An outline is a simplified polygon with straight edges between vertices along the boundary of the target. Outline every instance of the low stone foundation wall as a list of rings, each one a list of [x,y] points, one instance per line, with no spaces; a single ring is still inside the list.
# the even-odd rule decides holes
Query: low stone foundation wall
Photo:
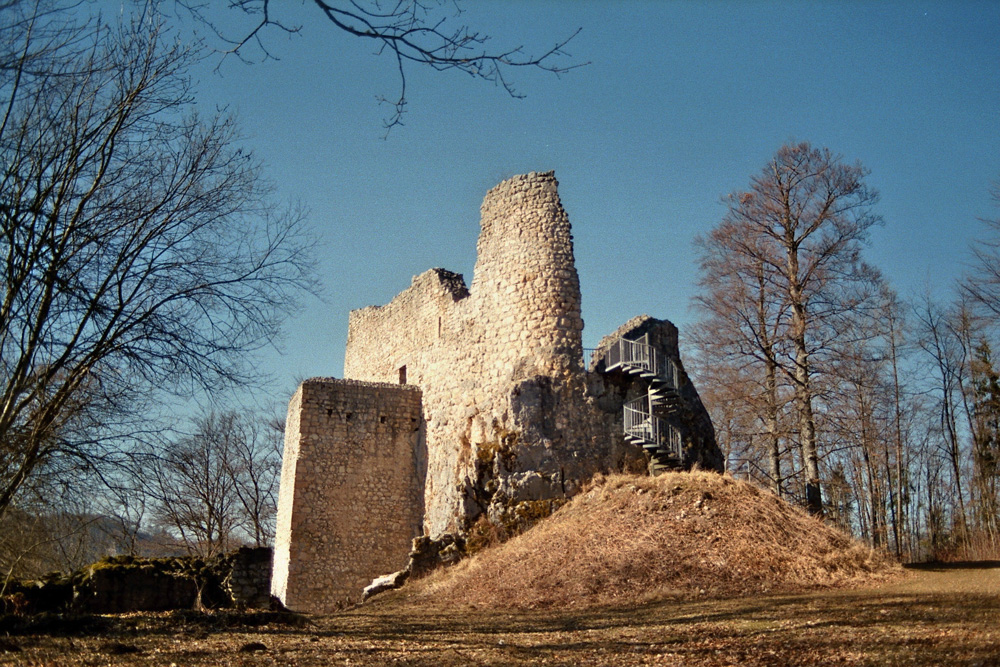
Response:
[[[232,563],[230,574],[225,583],[234,605],[238,607],[265,608],[270,605],[270,597],[273,550],[268,547],[253,548],[243,547],[229,556]]]
[[[40,580],[11,583],[0,602],[0,608],[10,613],[65,612],[107,614],[204,608],[266,608],[270,606],[270,586],[272,550],[268,548],[242,548],[236,552],[210,559],[188,557],[148,559],[129,557],[106,558],[69,575],[54,573]]]

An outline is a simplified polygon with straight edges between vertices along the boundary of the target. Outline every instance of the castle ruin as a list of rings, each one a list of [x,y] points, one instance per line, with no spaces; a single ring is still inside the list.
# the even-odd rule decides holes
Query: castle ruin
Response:
[[[406,567],[413,537],[466,535],[479,524],[514,533],[557,508],[596,472],[699,466],[720,471],[723,463],[709,418],[681,364],[674,325],[642,315],[627,322],[584,358],[580,291],[569,220],[559,200],[556,178],[551,172],[516,176],[497,185],[484,197],[473,282],[468,288],[462,276],[439,268],[425,272],[388,304],[351,312],[343,380],[315,379],[304,382],[289,406],[279,505],[272,591],[290,608],[324,613],[360,596],[361,589],[374,577]]]

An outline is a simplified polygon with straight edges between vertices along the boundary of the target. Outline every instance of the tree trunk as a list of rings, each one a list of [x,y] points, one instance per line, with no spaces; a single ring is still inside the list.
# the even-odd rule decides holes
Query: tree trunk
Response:
[[[809,352],[806,342],[807,314],[805,301],[799,281],[798,245],[794,240],[794,228],[789,224],[789,235],[786,243],[789,299],[791,305],[792,319],[791,325],[792,341],[795,352],[795,367],[794,374],[796,403],[799,415],[799,434],[805,480],[806,506],[809,512],[816,515],[821,515],[823,511],[819,474],[815,422],[812,403]]]
[[[779,497],[783,495],[781,471],[780,448],[780,441],[778,431],[778,415],[776,365],[769,360],[766,365],[766,415],[765,426],[768,438],[767,442],[768,452],[769,476],[774,493]]]

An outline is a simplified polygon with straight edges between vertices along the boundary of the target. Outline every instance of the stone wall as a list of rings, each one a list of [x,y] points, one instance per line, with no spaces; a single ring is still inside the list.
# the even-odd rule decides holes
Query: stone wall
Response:
[[[268,608],[270,604],[271,548],[243,547],[236,551],[206,559],[191,556],[166,558],[142,558],[131,556],[108,557],[70,574],[54,572],[37,581],[9,581],[6,586],[6,593],[0,601],[0,608],[6,607],[11,611],[18,609],[27,613],[64,612],[105,614],[199,608]]]
[[[228,556],[231,566],[230,574],[225,580],[225,587],[232,599],[234,605],[238,607],[265,608],[269,607],[271,584],[273,550],[269,547],[243,547]]]
[[[293,610],[327,613],[359,600],[364,587],[379,575],[405,567],[413,537],[422,534],[423,502],[426,455],[420,391],[417,387],[317,378],[302,383],[289,405],[279,502],[272,593]]]

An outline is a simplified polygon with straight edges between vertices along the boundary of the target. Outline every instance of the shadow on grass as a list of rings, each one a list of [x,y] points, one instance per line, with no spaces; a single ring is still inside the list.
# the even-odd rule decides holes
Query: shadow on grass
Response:
[[[309,665],[349,659],[352,664],[385,664],[396,659],[410,665],[524,664],[546,661],[556,664],[627,664],[665,659],[667,663],[764,665],[848,663],[925,665],[967,663],[995,664],[1000,597],[986,593],[920,592],[870,589],[763,595],[752,598],[692,600],[665,599],[631,607],[516,611],[430,606],[415,598],[365,606],[337,615],[311,617],[281,612],[180,612],[121,616],[36,618],[16,628],[0,626],[0,633],[60,636],[88,634],[107,643],[101,650],[110,654],[120,645],[148,657],[171,651],[177,664],[224,664],[222,650],[177,641],[178,637],[197,639],[212,636],[245,643],[244,632],[259,635],[270,654]],[[931,572],[919,577],[941,577]]]
[[[86,614],[63,614],[47,612],[28,616],[14,615],[8,615],[0,616],[0,635],[22,635],[35,634],[53,636],[78,636],[101,635],[112,630],[116,620],[104,617]]]
[[[752,664],[819,664],[840,659],[886,665],[901,661],[922,665],[953,664],[956,657],[985,660],[995,655],[996,646],[993,631],[1000,618],[1000,601],[996,596],[973,594],[903,594],[868,590],[697,602],[659,602],[626,609],[534,611],[510,613],[475,611],[456,613],[401,613],[359,610],[322,620],[320,634],[341,638],[351,643],[378,642],[386,646],[406,646],[406,650],[431,656],[435,650],[457,654],[461,651],[499,652],[513,663],[560,655],[560,660],[584,662],[596,655],[636,656],[670,654],[695,664],[723,659]]]
[[[108,636],[120,634],[175,634],[179,631],[198,631],[208,634],[269,627],[285,632],[310,625],[312,621],[307,617],[293,612],[259,611],[240,612],[236,611],[210,612],[201,612],[190,610],[180,610],[156,614],[105,615],[45,613],[33,615],[0,615],[0,635],[43,635],[56,637],[77,636]]]
[[[1000,568],[1000,561],[996,560],[987,560],[983,561],[968,561],[946,562],[934,561],[919,563],[910,563],[902,565],[904,568],[922,571],[972,570],[993,569]]]

